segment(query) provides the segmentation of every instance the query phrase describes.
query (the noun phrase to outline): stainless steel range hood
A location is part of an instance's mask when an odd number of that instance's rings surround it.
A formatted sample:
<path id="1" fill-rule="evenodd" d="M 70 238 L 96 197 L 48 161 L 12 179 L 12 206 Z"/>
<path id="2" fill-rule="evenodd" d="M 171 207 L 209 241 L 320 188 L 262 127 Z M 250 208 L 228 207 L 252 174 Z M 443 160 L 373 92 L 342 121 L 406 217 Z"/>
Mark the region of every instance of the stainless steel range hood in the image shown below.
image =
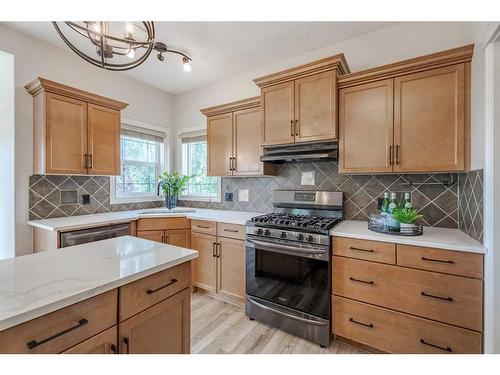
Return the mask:
<path id="1" fill-rule="evenodd" d="M 264 148 L 263 153 L 260 159 L 263 162 L 279 163 L 292 162 L 308 162 L 322 160 L 324 161 L 329 160 L 338 160 L 338 144 L 335 140 L 334 142 L 312 143 L 295 145 L 295 144 L 290 145 L 270 146 Z"/>

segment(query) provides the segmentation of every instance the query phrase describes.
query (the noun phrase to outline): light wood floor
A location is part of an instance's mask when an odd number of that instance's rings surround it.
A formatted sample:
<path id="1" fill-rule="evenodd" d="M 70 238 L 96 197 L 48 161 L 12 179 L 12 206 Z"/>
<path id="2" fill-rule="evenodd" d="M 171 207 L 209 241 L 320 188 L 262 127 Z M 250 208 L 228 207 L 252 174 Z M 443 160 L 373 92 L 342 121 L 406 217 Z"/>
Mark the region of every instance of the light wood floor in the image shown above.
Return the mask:
<path id="1" fill-rule="evenodd" d="M 197 354 L 201 353 L 214 354 L 249 353 L 258 354 L 262 353 L 275 354 L 287 353 L 292 354 L 301 354 L 332 353 L 346 354 L 367 353 L 342 341 L 334 340 L 328 348 L 322 348 L 318 345 L 256 321 L 251 321 L 245 315 L 244 308 L 218 300 L 200 291 L 192 295 L 191 353 Z"/>

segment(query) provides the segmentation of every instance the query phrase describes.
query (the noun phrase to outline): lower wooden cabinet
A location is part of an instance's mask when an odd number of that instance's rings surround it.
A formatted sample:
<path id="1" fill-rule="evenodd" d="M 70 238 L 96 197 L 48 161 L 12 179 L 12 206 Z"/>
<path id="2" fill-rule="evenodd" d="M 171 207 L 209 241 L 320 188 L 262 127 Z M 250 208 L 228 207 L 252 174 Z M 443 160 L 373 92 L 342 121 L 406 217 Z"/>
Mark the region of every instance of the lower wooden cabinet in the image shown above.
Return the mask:
<path id="1" fill-rule="evenodd" d="M 137 237 L 146 239 L 158 242 L 169 244 L 181 247 L 190 248 L 190 229 L 172 229 L 170 230 L 141 230 L 137 231 Z"/>
<path id="2" fill-rule="evenodd" d="M 190 290 L 187 288 L 182 291 L 124 321 L 119 323 L 119 339 L 120 353 L 127 354 L 185 354 L 190 352 Z"/>
<path id="3" fill-rule="evenodd" d="M 333 296 L 332 327 L 336 334 L 383 351 L 393 353 L 403 353 L 446 354 L 450 353 L 461 354 L 476 354 L 481 352 L 482 334 L 477 332 L 444 324 L 402 313 L 336 296 Z"/>
<path id="4" fill-rule="evenodd" d="M 221 233 L 227 237 L 218 236 L 194 231 L 191 234 L 191 249 L 199 251 L 199 256 L 195 261 L 193 283 L 196 287 L 200 288 L 212 294 L 217 297 L 239 304 L 243 304 L 245 296 L 245 247 L 244 242 L 241 238 L 244 233 L 244 227 L 240 225 L 217 223 L 217 227 L 214 233 Z M 197 226 L 206 227 L 203 222 L 198 222 Z M 193 227 L 193 230 L 197 230 L 197 227 Z"/>
<path id="5" fill-rule="evenodd" d="M 118 354 L 117 339 L 117 326 L 112 326 L 114 327 L 108 329 L 65 351 L 61 354 Z"/>

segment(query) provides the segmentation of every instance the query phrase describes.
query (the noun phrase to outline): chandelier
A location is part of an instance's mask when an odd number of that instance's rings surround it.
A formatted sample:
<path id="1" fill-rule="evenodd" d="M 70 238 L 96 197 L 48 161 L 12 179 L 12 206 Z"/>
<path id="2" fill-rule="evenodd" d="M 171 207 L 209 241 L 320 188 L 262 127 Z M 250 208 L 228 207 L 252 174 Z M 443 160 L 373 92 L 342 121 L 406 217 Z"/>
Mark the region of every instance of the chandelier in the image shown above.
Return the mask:
<path id="1" fill-rule="evenodd" d="M 58 34 L 73 52 L 91 64 L 107 70 L 122 71 L 133 69 L 143 63 L 153 51 L 157 52 L 158 61 L 165 61 L 165 53 L 172 53 L 180 55 L 184 71 L 188 72 L 192 69 L 190 63 L 192 59 L 183 52 L 169 48 L 165 43 L 155 41 L 155 30 L 153 21 L 128 22 L 90 21 L 68 22 L 52 22 Z"/>

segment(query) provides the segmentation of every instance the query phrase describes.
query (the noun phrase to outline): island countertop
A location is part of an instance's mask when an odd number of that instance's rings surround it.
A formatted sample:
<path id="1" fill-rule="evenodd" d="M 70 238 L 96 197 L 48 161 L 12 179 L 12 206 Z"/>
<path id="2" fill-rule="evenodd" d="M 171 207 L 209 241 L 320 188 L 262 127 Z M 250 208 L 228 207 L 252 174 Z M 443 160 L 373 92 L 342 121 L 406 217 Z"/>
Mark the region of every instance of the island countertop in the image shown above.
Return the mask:
<path id="1" fill-rule="evenodd" d="M 0 261 L 0 331 L 49 313 L 105 292 L 136 280 L 196 258 L 199 252 L 196 251 L 129 236 L 124 236 L 65 248 L 64 250 L 51 250 Z"/>
<path id="2" fill-rule="evenodd" d="M 443 249 L 484 254 L 487 252 L 485 247 L 480 243 L 473 239 L 463 232 L 457 229 L 430 227 L 425 226 L 423 229 L 423 234 L 419 236 L 405 236 L 389 235 L 375 232 L 368 230 L 368 223 L 364 221 L 345 220 L 331 230 L 330 234 L 334 236 L 393 243 Z"/>

